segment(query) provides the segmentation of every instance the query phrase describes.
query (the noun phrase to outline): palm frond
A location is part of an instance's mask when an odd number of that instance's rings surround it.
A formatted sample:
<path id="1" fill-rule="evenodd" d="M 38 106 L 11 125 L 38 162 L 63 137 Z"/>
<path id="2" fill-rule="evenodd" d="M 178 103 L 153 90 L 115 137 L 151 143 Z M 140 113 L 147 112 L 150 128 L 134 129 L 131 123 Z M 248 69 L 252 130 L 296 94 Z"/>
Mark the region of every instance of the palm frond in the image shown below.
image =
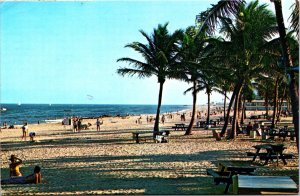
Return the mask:
<path id="1" fill-rule="evenodd" d="M 117 73 L 123 76 L 128 75 L 131 77 L 135 75 L 139 76 L 137 77 L 140 78 L 150 77 L 152 74 L 151 72 L 147 72 L 142 70 L 135 69 L 125 68 L 119 68 L 117 71 Z"/>
<path id="2" fill-rule="evenodd" d="M 220 0 L 216 5 L 212 4 L 212 7 L 203 12 L 198 15 L 197 22 L 201 24 L 207 24 L 208 29 L 207 30 L 209 34 L 212 34 L 214 31 L 217 25 L 218 21 L 218 17 L 228 17 L 235 14 L 238 11 L 240 4 L 244 3 L 244 0 Z M 202 26 L 205 27 L 205 25 Z"/>
<path id="3" fill-rule="evenodd" d="M 291 28 L 293 28 L 293 31 L 296 32 L 298 39 L 299 37 L 299 0 L 295 0 L 295 2 L 292 6 L 293 8 L 294 6 L 294 8 L 291 15 L 290 14 L 289 20 L 291 20 Z"/>

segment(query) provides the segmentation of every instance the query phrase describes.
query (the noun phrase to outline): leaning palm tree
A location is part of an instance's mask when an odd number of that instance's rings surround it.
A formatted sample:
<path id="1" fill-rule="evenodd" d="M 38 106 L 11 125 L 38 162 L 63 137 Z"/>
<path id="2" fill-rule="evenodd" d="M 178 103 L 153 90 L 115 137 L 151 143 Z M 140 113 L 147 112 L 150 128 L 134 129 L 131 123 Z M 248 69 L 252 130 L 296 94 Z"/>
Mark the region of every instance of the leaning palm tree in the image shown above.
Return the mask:
<path id="1" fill-rule="evenodd" d="M 182 34 L 182 30 L 176 30 L 174 33 L 170 34 L 167 29 L 168 23 L 161 25 L 159 24 L 157 28 L 153 32 L 151 35 L 146 34 L 142 29 L 140 32 L 146 39 L 148 43 L 144 44 L 139 42 L 134 42 L 126 45 L 125 47 L 131 48 L 142 55 L 144 61 L 139 60 L 127 57 L 121 58 L 116 61 L 119 62 L 127 62 L 135 67 L 133 68 L 118 68 L 117 73 L 123 76 L 127 75 L 131 76 L 136 75 L 140 78 L 143 78 L 153 76 L 153 75 L 157 77 L 159 85 L 159 90 L 158 103 L 154 128 L 153 133 L 154 138 L 159 131 L 159 119 L 160 111 L 162 100 L 163 86 L 166 80 L 166 79 L 174 77 L 177 72 L 173 71 L 173 67 L 176 63 L 178 54 L 178 43 Z"/>

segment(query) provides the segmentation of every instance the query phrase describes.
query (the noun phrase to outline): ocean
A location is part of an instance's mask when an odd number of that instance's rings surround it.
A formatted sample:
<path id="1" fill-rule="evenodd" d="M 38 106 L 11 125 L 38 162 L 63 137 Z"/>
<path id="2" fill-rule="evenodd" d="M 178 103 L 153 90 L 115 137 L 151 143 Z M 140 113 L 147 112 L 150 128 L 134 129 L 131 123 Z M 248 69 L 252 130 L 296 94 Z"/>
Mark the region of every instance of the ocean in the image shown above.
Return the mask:
<path id="1" fill-rule="evenodd" d="M 0 117 L 0 121 L 1 125 L 5 122 L 9 125 L 19 125 L 25 122 L 35 124 L 39 122 L 41 123 L 45 123 L 45 120 L 52 119 L 61 119 L 67 117 L 75 116 L 92 118 L 102 116 L 118 116 L 146 114 L 156 114 L 157 105 L 123 105 L 101 104 L 51 104 L 53 105 L 45 104 L 23 104 L 19 105 L 15 104 L 1 104 L 1 107 L 8 109 L 5 111 L 1 111 Z M 161 105 L 161 114 L 167 112 L 175 112 L 179 111 L 181 112 L 188 109 L 192 109 L 192 105 Z"/>

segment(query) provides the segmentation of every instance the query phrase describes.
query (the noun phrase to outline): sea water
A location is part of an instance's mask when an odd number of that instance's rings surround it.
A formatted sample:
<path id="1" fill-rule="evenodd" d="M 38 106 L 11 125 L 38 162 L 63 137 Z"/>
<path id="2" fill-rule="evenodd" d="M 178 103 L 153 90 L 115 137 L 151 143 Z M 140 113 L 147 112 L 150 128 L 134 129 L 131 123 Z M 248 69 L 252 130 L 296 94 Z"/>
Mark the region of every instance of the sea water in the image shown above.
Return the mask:
<path id="1" fill-rule="evenodd" d="M 124 105 L 102 104 L 41 104 L 24 104 L 20 105 L 16 104 L 2 104 L 0 105 L 8 110 L 4 111 L 1 111 L 0 117 L 0 121 L 1 125 L 5 122 L 9 125 L 16 125 L 22 124 L 25 122 L 36 124 L 37 123 L 45 123 L 45 120 L 50 119 L 61 119 L 67 117 L 75 116 L 87 118 L 95 118 L 101 116 L 122 116 L 129 115 L 152 114 L 156 114 L 157 105 Z M 182 112 L 193 107 L 190 105 L 161 105 L 161 113 L 172 112 Z"/>

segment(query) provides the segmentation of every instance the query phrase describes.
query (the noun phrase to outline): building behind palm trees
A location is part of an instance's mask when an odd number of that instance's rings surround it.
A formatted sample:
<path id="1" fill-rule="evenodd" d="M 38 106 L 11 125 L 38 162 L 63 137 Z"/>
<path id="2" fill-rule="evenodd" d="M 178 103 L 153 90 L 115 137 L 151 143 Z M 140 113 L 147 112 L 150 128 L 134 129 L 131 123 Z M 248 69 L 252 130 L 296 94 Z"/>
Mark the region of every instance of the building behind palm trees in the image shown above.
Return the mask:
<path id="1" fill-rule="evenodd" d="M 265 100 L 259 99 L 255 99 L 250 102 L 246 102 L 245 105 L 246 110 L 254 111 L 258 110 L 256 111 L 265 111 L 266 109 L 266 105 Z M 283 111 L 289 110 L 287 109 L 290 108 L 288 105 L 287 101 L 283 101 L 281 108 L 282 108 L 282 112 Z M 273 110 L 272 102 L 271 101 L 268 105 L 268 110 Z"/>

